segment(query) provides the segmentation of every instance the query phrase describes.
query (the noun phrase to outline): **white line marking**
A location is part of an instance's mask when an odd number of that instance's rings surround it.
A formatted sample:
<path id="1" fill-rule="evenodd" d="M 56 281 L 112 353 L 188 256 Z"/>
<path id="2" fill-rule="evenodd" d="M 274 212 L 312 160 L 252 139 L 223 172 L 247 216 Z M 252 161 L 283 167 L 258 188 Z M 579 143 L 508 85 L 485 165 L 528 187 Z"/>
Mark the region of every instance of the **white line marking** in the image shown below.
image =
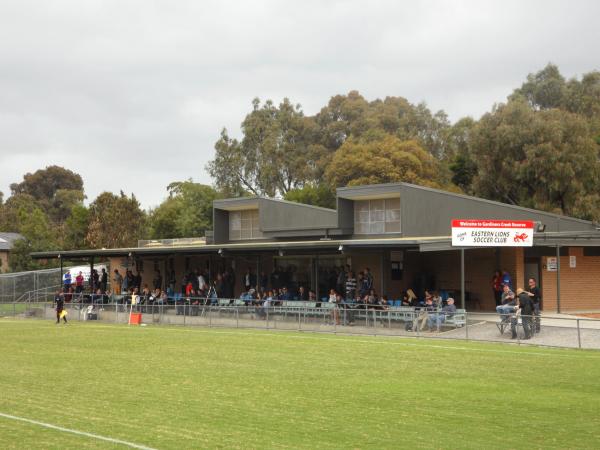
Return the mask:
<path id="1" fill-rule="evenodd" d="M 2 417 L 13 420 L 25 422 L 43 427 L 77 435 L 88 437 L 109 442 L 116 444 L 119 444 L 142 450 L 157 450 L 150 447 L 145 446 L 122 440 L 103 436 L 62 427 L 46 423 L 25 418 L 2 413 L 0 413 L 0 417 Z"/>

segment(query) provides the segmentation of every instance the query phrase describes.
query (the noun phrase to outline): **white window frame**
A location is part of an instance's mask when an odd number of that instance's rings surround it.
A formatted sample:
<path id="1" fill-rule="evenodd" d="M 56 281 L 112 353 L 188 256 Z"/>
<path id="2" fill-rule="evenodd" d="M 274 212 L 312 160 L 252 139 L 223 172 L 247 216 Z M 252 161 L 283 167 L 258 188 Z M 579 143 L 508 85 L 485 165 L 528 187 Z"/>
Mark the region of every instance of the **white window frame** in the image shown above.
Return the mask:
<path id="1" fill-rule="evenodd" d="M 363 235 L 397 234 L 401 232 L 401 210 L 398 202 L 398 208 L 393 208 L 389 205 L 392 201 L 401 202 L 399 197 L 367 200 L 355 200 L 354 205 L 354 234 Z M 398 224 L 398 230 L 388 231 L 388 224 Z M 374 227 L 380 224 L 383 224 L 383 231 L 372 231 Z M 396 213 L 398 220 L 388 220 L 389 214 Z M 360 204 L 367 205 L 367 208 L 359 208 Z M 381 202 L 383 202 L 383 209 L 381 209 Z M 383 214 L 383 220 L 380 219 Z"/>
<path id="2" fill-rule="evenodd" d="M 229 240 L 232 241 L 245 240 L 260 239 L 264 237 L 260 229 L 259 214 L 257 209 L 248 209 L 250 210 L 229 211 Z M 237 238 L 234 233 L 238 233 Z"/>

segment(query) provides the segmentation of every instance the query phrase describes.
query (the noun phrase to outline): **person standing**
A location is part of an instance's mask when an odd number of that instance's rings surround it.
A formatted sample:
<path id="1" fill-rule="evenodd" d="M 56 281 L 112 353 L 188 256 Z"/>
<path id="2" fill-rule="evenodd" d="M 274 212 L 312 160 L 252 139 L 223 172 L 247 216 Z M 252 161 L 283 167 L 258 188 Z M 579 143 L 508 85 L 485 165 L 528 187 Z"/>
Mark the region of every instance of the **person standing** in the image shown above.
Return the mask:
<path id="1" fill-rule="evenodd" d="M 80 294 L 81 293 L 83 292 L 84 278 L 82 272 L 80 271 L 76 277 L 75 279 L 76 283 L 76 293 Z"/>
<path id="2" fill-rule="evenodd" d="M 512 291 L 512 280 L 510 275 L 508 271 L 506 270 L 504 270 L 502 274 L 502 278 L 501 282 L 502 286 L 508 286 Z"/>
<path id="3" fill-rule="evenodd" d="M 102 294 L 105 294 L 107 290 L 108 282 L 108 275 L 105 268 L 102 268 L 101 270 L 100 283 L 100 287 Z"/>
<path id="4" fill-rule="evenodd" d="M 114 281 L 113 291 L 115 295 L 120 295 L 123 281 L 123 277 L 122 276 L 117 269 L 114 270 L 113 283 Z"/>
<path id="5" fill-rule="evenodd" d="M 348 300 L 352 300 L 354 298 L 356 291 L 357 284 L 354 272 L 353 273 L 350 269 L 347 273 L 347 277 L 345 285 L 345 289 L 346 297 L 344 297 Z"/>
<path id="6" fill-rule="evenodd" d="M 520 309 L 521 315 L 523 328 L 526 340 L 531 338 L 533 334 L 532 322 L 532 318 L 534 310 L 534 305 L 528 293 L 521 288 L 517 288 L 518 308 Z M 517 333 L 513 330 L 513 336 Z"/>
<path id="7" fill-rule="evenodd" d="M 540 291 L 537 285 L 535 278 L 530 278 L 528 281 L 528 285 L 529 289 L 527 292 L 529 296 L 533 303 L 534 309 L 534 318 L 535 332 L 539 334 L 541 327 L 541 318 L 540 314 L 541 308 L 541 296 Z"/>
<path id="8" fill-rule="evenodd" d="M 70 288 L 72 283 L 72 279 L 71 275 L 70 270 L 67 270 L 63 277 L 64 290 L 65 294 Z"/>
<path id="9" fill-rule="evenodd" d="M 496 307 L 501 305 L 502 287 L 502 277 L 499 270 L 496 270 L 492 279 L 492 286 Z"/>
<path id="10" fill-rule="evenodd" d="M 66 312 L 64 309 L 64 298 L 63 293 L 59 292 L 57 292 L 54 300 L 56 312 L 56 317 L 57 319 L 56 324 L 60 324 L 60 319 L 62 318 L 63 319 L 65 324 L 67 323 Z"/>

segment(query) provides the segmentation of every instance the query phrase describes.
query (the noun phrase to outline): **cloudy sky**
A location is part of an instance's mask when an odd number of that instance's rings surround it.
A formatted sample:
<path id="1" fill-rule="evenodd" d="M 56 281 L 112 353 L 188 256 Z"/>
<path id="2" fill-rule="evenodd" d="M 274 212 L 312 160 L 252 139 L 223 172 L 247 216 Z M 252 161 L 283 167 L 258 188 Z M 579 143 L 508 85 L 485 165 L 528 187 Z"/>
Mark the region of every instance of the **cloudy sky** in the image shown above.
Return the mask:
<path id="1" fill-rule="evenodd" d="M 298 1 L 139 1 L 117 0 L 54 1 L 0 0 L 0 191 L 9 192 L 9 183 L 21 181 L 23 174 L 56 163 L 83 175 L 87 197 L 93 200 L 102 190 L 134 192 L 145 208 L 157 205 L 165 196 L 167 183 L 192 177 L 196 182 L 211 183 L 203 167 L 213 156 L 213 147 L 223 126 L 239 137 L 239 127 L 255 96 L 279 102 L 284 96 L 302 105 L 306 114 L 314 114 L 334 95 L 358 89 L 368 100 L 389 95 L 406 97 L 411 102 L 425 101 L 433 110 L 444 109 L 453 121 L 467 115 L 478 117 L 504 98 L 530 74 L 553 61 L 568 78 L 600 68 L 600 2 L 595 0 L 545 1 Z"/>

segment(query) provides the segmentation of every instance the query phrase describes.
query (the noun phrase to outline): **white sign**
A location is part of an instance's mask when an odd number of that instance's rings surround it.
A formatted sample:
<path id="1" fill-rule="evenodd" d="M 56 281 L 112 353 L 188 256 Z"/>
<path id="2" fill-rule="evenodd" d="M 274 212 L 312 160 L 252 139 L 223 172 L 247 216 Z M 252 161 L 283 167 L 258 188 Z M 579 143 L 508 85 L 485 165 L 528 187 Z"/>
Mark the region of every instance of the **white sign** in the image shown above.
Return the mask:
<path id="1" fill-rule="evenodd" d="M 558 257 L 547 257 L 547 271 L 552 272 L 558 271 L 557 270 L 558 265 L 557 258 Z"/>
<path id="2" fill-rule="evenodd" d="M 569 264 L 570 268 L 576 268 L 576 256 L 570 256 L 569 260 Z"/>
<path id="3" fill-rule="evenodd" d="M 452 246 L 465 247 L 473 246 L 478 247 L 529 247 L 533 245 L 533 221 L 491 220 L 461 219 L 454 219 L 452 222 Z"/>

